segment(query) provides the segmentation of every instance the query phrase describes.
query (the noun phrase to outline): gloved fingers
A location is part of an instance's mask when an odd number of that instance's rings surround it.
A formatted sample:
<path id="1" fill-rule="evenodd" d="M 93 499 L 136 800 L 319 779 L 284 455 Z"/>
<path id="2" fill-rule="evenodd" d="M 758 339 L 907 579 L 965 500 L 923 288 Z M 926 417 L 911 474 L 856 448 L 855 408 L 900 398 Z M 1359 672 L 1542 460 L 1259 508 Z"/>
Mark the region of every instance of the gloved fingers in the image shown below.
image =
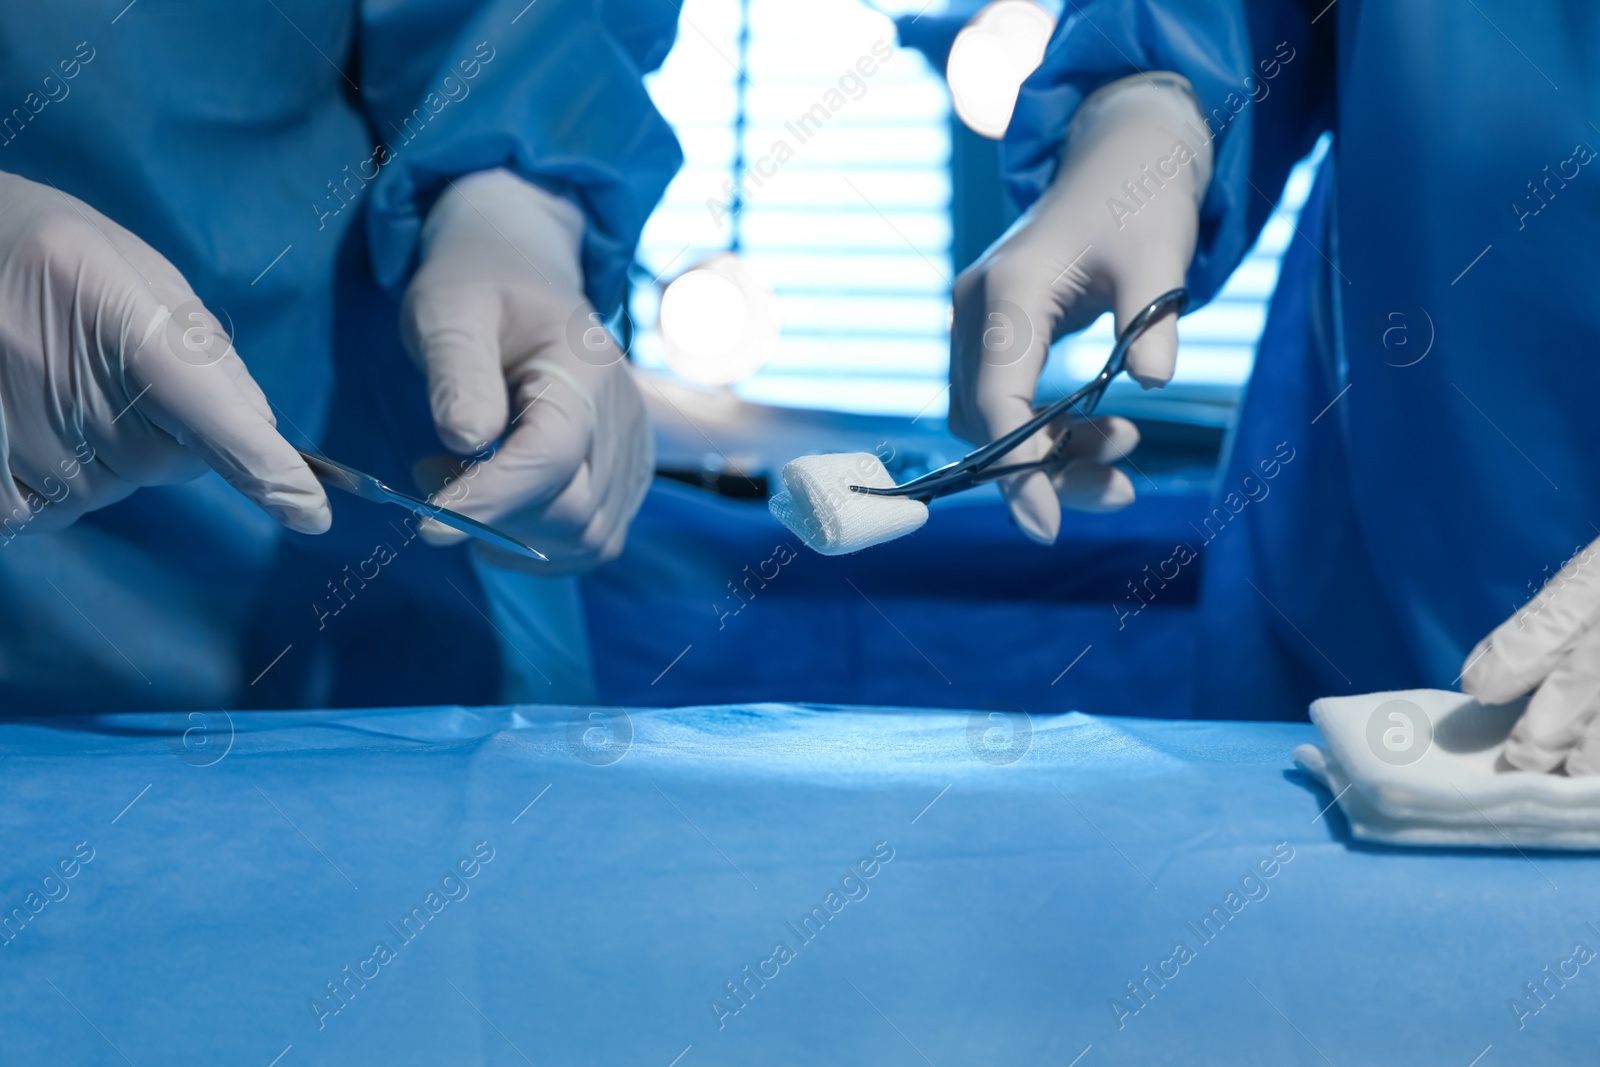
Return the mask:
<path id="1" fill-rule="evenodd" d="M 519 409 L 502 444 L 493 456 L 476 465 L 469 480 L 465 473 L 450 481 L 433 500 L 482 521 L 492 523 L 505 516 L 530 511 L 536 514 L 554 501 L 575 477 L 589 453 L 595 426 L 595 406 L 586 389 L 570 374 L 544 360 L 532 360 L 521 369 L 516 398 Z M 430 541 L 459 540 L 430 526 Z M 518 527 L 526 524 L 519 514 Z"/>
<path id="2" fill-rule="evenodd" d="M 16 458 L 14 454 L 6 456 L 9 473 L 0 470 L 0 545 L 8 543 L 16 536 L 26 533 L 54 530 L 66 525 L 44 517 L 52 504 L 50 497 L 35 489 L 26 481 L 15 475 Z M 5 443 L 0 441 L 0 453 L 5 451 Z"/>
<path id="3" fill-rule="evenodd" d="M 597 504 L 590 464 L 584 462 L 560 491 L 543 508 L 504 519 L 502 523 L 520 540 L 544 554 L 548 561 L 535 561 L 482 542 L 473 546 L 497 566 L 550 576 L 581 573 L 619 553 L 627 522 L 618 525 L 605 507 Z M 429 520 L 419 529 L 427 543 L 447 546 L 462 541 L 468 536 Z M 434 503 L 446 503 L 442 495 L 434 498 Z"/>
<path id="4" fill-rule="evenodd" d="M 1157 255 L 1140 270 L 1124 272 L 1115 288 L 1114 315 L 1116 334 L 1121 337 L 1133 317 L 1157 297 L 1171 290 L 1183 287 L 1185 283 L 1185 268 L 1176 258 Z M 1125 362 L 1127 374 L 1146 389 L 1163 386 L 1172 378 L 1176 364 L 1178 340 L 1177 314 L 1169 312 L 1156 319 L 1129 348 Z"/>
<path id="5" fill-rule="evenodd" d="M 626 492 L 620 492 L 615 472 L 607 478 L 596 468 L 586 463 L 571 482 L 545 511 L 530 534 L 544 545 L 552 565 L 539 568 L 545 573 L 580 573 L 616 557 L 624 546 L 628 525 L 637 509 L 637 499 L 631 500 Z"/>
<path id="6" fill-rule="evenodd" d="M 630 376 L 624 376 L 626 398 L 613 395 L 606 409 L 611 415 L 604 441 L 597 437 L 591 466 L 584 472 L 589 490 L 593 495 L 593 516 L 580 541 L 588 553 L 581 566 L 584 570 L 617 557 L 624 547 L 628 529 L 644 500 L 654 476 L 655 460 L 653 436 L 644 414 L 643 403 Z M 552 512 L 560 513 L 560 500 Z"/>
<path id="7" fill-rule="evenodd" d="M 435 453 L 422 457 L 413 465 L 412 476 L 416 486 L 426 498 L 438 497 L 433 502 L 441 506 L 454 508 L 469 494 L 480 465 L 494 454 L 491 448 L 465 459 L 450 453 Z"/>
<path id="8" fill-rule="evenodd" d="M 33 409 L 7 412 L 21 430 L 6 467 L 24 487 L 29 529 L 47 529 L 127 495 L 136 486 L 187 480 L 212 464 L 284 521 L 302 528 L 326 528 L 328 508 L 320 486 L 261 415 L 264 398 L 242 393 L 237 380 L 243 366 L 218 367 L 229 340 L 176 268 L 149 245 L 93 208 L 62 192 L 25 183 L 17 187 L 32 198 L 18 213 L 29 220 L 7 257 L 7 268 L 30 273 L 44 307 L 36 308 L 32 334 L 42 345 L 18 370 L 37 379 L 25 400 Z M 28 498 L 48 502 L 31 508 Z"/>
<path id="9" fill-rule="evenodd" d="M 277 420 L 270 403 L 260 386 L 249 372 L 242 359 L 233 348 L 230 341 L 227 354 L 218 362 L 246 400 L 269 426 L 277 428 Z"/>
<path id="10" fill-rule="evenodd" d="M 1060 503 L 1049 475 L 1040 469 L 1028 473 L 1008 476 L 999 481 L 999 487 L 1014 520 L 1025 535 L 1037 544 L 1052 545 L 1060 530 Z"/>
<path id="11" fill-rule="evenodd" d="M 585 462 L 558 496 L 538 515 L 529 533 L 548 547 L 547 553 L 560 573 L 570 573 L 591 568 L 616 527 L 614 510 L 605 506 L 604 490 L 592 465 Z"/>
<path id="12" fill-rule="evenodd" d="M 655 470 L 654 441 L 637 385 L 626 367 L 620 365 L 606 379 L 603 389 L 602 421 L 598 423 L 589 462 L 547 512 L 546 521 L 577 523 L 586 515 L 591 515 L 580 536 L 552 546 L 551 559 L 561 561 L 560 573 L 580 573 L 619 556 L 625 544 L 628 528 L 647 495 Z"/>
<path id="13" fill-rule="evenodd" d="M 430 405 L 438 433 L 445 446 L 464 454 L 478 452 L 505 432 L 510 413 L 506 374 L 501 355 L 502 297 L 492 286 L 441 286 L 433 280 L 437 271 L 420 271 L 406 293 L 402 310 L 402 339 L 410 355 L 426 373 Z"/>
<path id="14" fill-rule="evenodd" d="M 1131 421 L 1115 416 L 1102 416 L 1087 420 L 1071 419 L 1052 424 L 1042 436 L 1059 445 L 1055 459 L 1045 471 L 1060 506 L 1086 512 L 1100 512 L 1120 509 L 1133 501 L 1136 492 L 1128 476 L 1110 465 L 1126 457 L 1139 443 L 1139 431 Z M 1059 444 L 1062 433 L 1067 435 L 1066 443 Z"/>
<path id="15" fill-rule="evenodd" d="M 156 297 L 163 301 L 168 310 L 168 316 L 155 333 L 142 343 L 163 347 L 182 363 L 197 367 L 216 366 L 237 388 L 250 405 L 272 426 L 276 427 L 276 418 L 264 393 L 249 372 L 220 319 L 202 304 L 175 269 L 156 253 L 152 252 L 143 257 L 145 274 L 158 280 L 151 287 Z"/>
<path id="16" fill-rule="evenodd" d="M 502 516 L 498 524 L 548 557 L 548 562 L 537 562 L 483 545 L 473 546 L 497 566 L 548 575 L 581 573 L 617 556 L 624 548 L 628 526 L 648 491 L 654 469 L 653 441 L 633 379 L 620 367 L 598 386 L 602 399 L 598 407 L 603 416 L 597 421 L 588 452 L 567 482 L 546 502 L 521 507 Z M 464 473 L 452 487 L 458 504 L 483 496 L 462 485 L 477 473 Z M 424 532 L 434 544 L 457 540 L 430 523 Z M 434 497 L 436 503 L 450 504 L 444 491 Z M 534 407 L 552 398 L 547 391 Z"/>
<path id="17" fill-rule="evenodd" d="M 606 373 L 599 394 L 602 398 L 591 460 L 591 472 L 597 500 L 596 512 L 604 524 L 591 531 L 600 548 L 600 560 L 612 559 L 621 549 L 627 529 L 647 495 L 655 473 L 654 439 L 638 384 L 627 365 L 621 363 Z"/>
<path id="18" fill-rule="evenodd" d="M 1600 630 L 1592 629 L 1584 633 L 1540 684 L 1507 739 L 1505 753 L 1506 761 L 1521 769 L 1548 772 L 1560 767 L 1585 734 L 1600 708 Z"/>
<path id="19" fill-rule="evenodd" d="M 975 444 L 983 444 L 1005 434 L 1033 417 L 1033 398 L 1048 350 L 1053 318 L 1047 294 L 1021 279 L 999 262 L 981 276 L 969 273 L 958 279 L 953 294 L 950 425 L 953 432 Z M 1049 477 L 1042 470 L 1002 478 L 998 485 L 1019 527 L 1032 541 L 1052 544 L 1060 527 L 1059 503 Z M 1014 449 L 1007 462 L 1028 463 L 1042 459 L 1052 445 L 1048 434 L 1036 434 Z"/>
<path id="20" fill-rule="evenodd" d="M 625 546 L 629 526 L 626 522 L 619 525 L 612 533 L 610 537 L 602 547 L 597 562 L 608 562 L 620 556 Z"/>
<path id="21" fill-rule="evenodd" d="M 1051 482 L 1062 506 L 1074 510 L 1093 513 L 1119 510 L 1134 501 L 1136 495 L 1131 479 L 1122 471 L 1112 466 L 1089 459 L 1076 459 L 1052 472 Z"/>
<path id="22" fill-rule="evenodd" d="M 1060 455 L 1063 460 L 1087 459 L 1102 464 L 1114 463 L 1125 458 L 1136 449 L 1140 441 L 1140 434 L 1136 425 L 1127 419 L 1116 416 L 1100 416 L 1085 420 L 1070 420 L 1063 429 L 1072 431 L 1068 440 L 1060 449 Z"/>
<path id="23" fill-rule="evenodd" d="M 1573 777 L 1590 776 L 1600 774 L 1600 707 L 1588 717 L 1582 736 L 1567 757 L 1565 767 L 1568 775 Z"/>
<path id="24" fill-rule="evenodd" d="M 1600 541 L 1594 542 L 1569 560 L 1532 600 L 1478 643 L 1464 665 L 1461 688 L 1484 703 L 1505 703 L 1522 696 L 1548 676 L 1577 637 L 1600 619 Z"/>
<path id="25" fill-rule="evenodd" d="M 596 509 L 588 463 L 584 463 L 567 484 L 547 506 L 535 516 L 517 518 L 515 532 L 517 537 L 547 556 L 547 561 L 536 561 L 480 542 L 472 546 L 490 562 L 499 567 L 554 577 L 585 572 L 611 556 L 604 554 L 610 542 L 605 521 Z M 434 543 L 441 543 L 430 528 L 423 533 Z M 585 521 L 577 516 L 588 516 Z"/>
<path id="26" fill-rule="evenodd" d="M 282 524 L 303 533 L 323 533 L 331 523 L 331 511 L 323 488 L 294 448 L 280 435 L 259 407 L 259 401 L 241 388 L 236 379 L 243 366 L 230 367 L 220 355 L 213 358 L 207 348 L 205 361 L 194 362 L 167 346 L 161 330 L 146 328 L 137 341 L 124 337 L 125 377 L 143 416 L 202 459 L 233 486 Z M 171 310 L 150 305 L 124 317 L 125 322 L 165 323 Z M 143 290 L 134 294 L 134 300 L 146 299 L 153 305 L 154 297 Z"/>
<path id="27" fill-rule="evenodd" d="M 46 533 L 66 528 L 90 512 L 117 502 L 132 494 L 139 486 L 120 478 L 103 476 L 90 482 L 89 478 L 70 478 L 45 475 L 37 488 L 21 481 L 14 482 L 23 501 L 19 507 L 10 507 L 0 500 L 0 506 L 7 509 L 0 517 L 0 546 L 8 542 L 15 533 Z"/>
<path id="28" fill-rule="evenodd" d="M 222 320 L 201 302 L 180 271 L 160 253 L 133 234 L 106 219 L 107 236 L 152 293 L 167 308 L 167 316 L 154 335 L 139 339 L 141 344 L 162 345 L 182 363 L 199 367 L 217 365 L 249 404 L 269 425 L 276 427 L 277 419 L 266 396 L 247 368 Z"/>
<path id="29" fill-rule="evenodd" d="M 952 292 L 950 429 L 962 438 L 980 446 L 1033 416 L 1032 404 L 1040 372 L 1044 366 L 1057 314 L 1043 279 L 1035 278 L 1001 255 L 991 264 L 983 261 L 958 276 Z"/>
<path id="30" fill-rule="evenodd" d="M 279 523 L 305 535 L 325 533 L 331 525 L 331 509 L 324 489 L 295 448 L 234 389 L 231 395 L 220 395 L 208 404 L 191 406 L 192 395 L 164 408 L 155 421 L 200 455 L 206 464 Z"/>
<path id="31" fill-rule="evenodd" d="M 90 511 L 115 503 L 132 493 L 138 486 L 157 482 L 129 477 L 106 464 L 92 441 L 101 439 L 91 426 L 74 427 L 69 422 L 63 433 L 42 437 L 24 433 L 0 447 L 0 471 L 9 471 L 10 492 L 0 492 L 0 542 L 19 532 L 44 532 L 64 527 Z M 155 469 L 166 481 L 196 477 L 206 469 L 202 460 L 154 425 L 144 424 L 134 431 L 161 456 L 155 464 L 125 464 L 141 476 Z M 10 419 L 0 419 L 0 436 L 11 430 Z M 129 415 L 118 426 L 140 423 L 140 416 Z"/>
<path id="32" fill-rule="evenodd" d="M 1072 420 L 1062 432 L 1071 431 L 1066 444 L 1060 447 L 1060 461 L 1043 471 L 1001 480 L 1001 491 L 1024 533 L 1039 543 L 1052 544 L 1059 531 L 1059 507 L 1088 512 L 1114 511 L 1131 504 L 1137 495 L 1130 477 L 1111 465 L 1135 450 L 1140 440 L 1138 428 L 1128 420 L 1111 415 L 1085 420 Z M 1054 432 L 1039 434 L 1014 451 L 1006 462 L 1029 462 L 1046 454 L 1057 436 Z M 1043 499 L 1047 491 L 1052 499 Z"/>
<path id="33" fill-rule="evenodd" d="M 1041 469 L 1004 477 L 997 483 L 1016 524 L 1030 540 L 1043 545 L 1053 544 L 1060 530 L 1060 502 L 1048 470 Z M 985 440 L 997 438 L 1032 417 L 1031 388 L 1027 398 L 990 396 L 985 402 L 982 416 L 986 425 L 992 427 Z M 1045 458 L 1053 444 L 1050 433 L 1037 433 L 1022 442 L 1008 454 L 1004 461 L 1007 465 L 1033 463 Z"/>

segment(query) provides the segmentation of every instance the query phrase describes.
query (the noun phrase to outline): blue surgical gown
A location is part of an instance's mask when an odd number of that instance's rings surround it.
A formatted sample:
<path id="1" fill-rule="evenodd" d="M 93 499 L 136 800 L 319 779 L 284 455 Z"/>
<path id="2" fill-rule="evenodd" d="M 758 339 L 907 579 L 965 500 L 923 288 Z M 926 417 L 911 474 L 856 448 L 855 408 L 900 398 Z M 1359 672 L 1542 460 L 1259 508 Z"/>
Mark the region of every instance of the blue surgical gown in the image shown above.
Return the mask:
<path id="1" fill-rule="evenodd" d="M 682 159 L 676 141 L 640 83 L 671 47 L 677 14 L 670 0 L 280 0 L 257 4 L 175 0 L 60 0 L 0 9 L 0 169 L 71 192 L 131 230 L 170 259 L 223 320 L 288 437 L 407 487 L 413 462 L 441 449 L 431 427 L 423 382 L 398 345 L 396 294 L 412 269 L 421 218 L 450 177 L 504 165 L 582 206 L 588 220 L 583 252 L 589 296 L 602 309 L 617 306 L 640 228 Z M 592 698 L 592 674 L 576 585 L 486 568 L 464 549 L 439 551 L 413 542 L 401 511 L 336 499 L 333 532 L 316 538 L 287 533 L 210 474 L 190 484 L 143 490 L 57 534 L 19 537 L 0 548 L 0 707 L 10 713 L 149 707 L 183 709 L 511 700 L 578 701 Z"/>
<path id="2" fill-rule="evenodd" d="M 1592 295 L 1600 263 L 1600 8 L 1551 0 L 1420 0 L 1399 4 L 1352 0 L 1089 0 L 1068 6 L 1041 66 L 1024 87 L 1004 149 L 1008 185 L 1026 204 L 1053 178 L 1068 121 L 1085 95 L 1135 71 L 1174 70 L 1193 82 L 1217 158 L 1188 284 L 1201 300 L 1214 294 L 1254 241 L 1291 166 L 1327 130 L 1333 142 L 1288 253 L 1220 480 L 1217 518 L 1194 543 L 1205 563 L 1196 713 L 1210 717 L 1298 718 L 1314 696 L 1404 686 L 1453 686 L 1470 647 L 1530 596 L 1565 559 L 1600 532 L 1600 424 L 1593 411 L 1600 380 L 1600 304 Z M 1261 468 L 1282 445 L 1294 452 L 1262 496 Z"/>

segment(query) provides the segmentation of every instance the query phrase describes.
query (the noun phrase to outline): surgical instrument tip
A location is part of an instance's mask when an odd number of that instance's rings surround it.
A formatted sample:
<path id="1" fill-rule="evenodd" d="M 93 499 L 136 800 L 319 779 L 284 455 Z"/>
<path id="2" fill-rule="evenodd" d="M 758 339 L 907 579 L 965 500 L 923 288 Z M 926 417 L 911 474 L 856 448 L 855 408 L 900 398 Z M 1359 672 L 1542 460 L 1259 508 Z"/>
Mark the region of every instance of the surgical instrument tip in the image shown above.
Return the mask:
<path id="1" fill-rule="evenodd" d="M 394 504 L 477 539 L 523 557 L 549 563 L 546 555 L 490 525 L 471 518 L 451 509 L 442 507 L 393 489 L 375 477 L 323 456 L 303 450 L 297 451 L 322 483 L 374 502 Z"/>

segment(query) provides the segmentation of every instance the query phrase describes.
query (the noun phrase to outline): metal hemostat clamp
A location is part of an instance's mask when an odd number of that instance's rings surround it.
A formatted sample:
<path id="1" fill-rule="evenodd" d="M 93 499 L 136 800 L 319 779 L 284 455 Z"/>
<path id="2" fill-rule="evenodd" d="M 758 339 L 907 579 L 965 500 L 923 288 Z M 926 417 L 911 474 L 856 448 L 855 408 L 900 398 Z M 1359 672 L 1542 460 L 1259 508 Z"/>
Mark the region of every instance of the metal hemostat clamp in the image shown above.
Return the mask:
<path id="1" fill-rule="evenodd" d="M 960 459 L 893 488 L 879 488 L 851 485 L 851 491 L 876 496 L 904 496 L 924 502 L 968 489 L 1005 476 L 1046 467 L 1058 461 L 1060 452 L 1071 433 L 1064 434 L 1047 456 L 1036 462 L 995 466 L 998 461 L 1030 437 L 1076 407 L 1083 417 L 1092 414 L 1111 381 L 1123 371 L 1128 348 L 1157 320 L 1169 312 L 1182 315 L 1190 299 L 1186 289 L 1180 288 L 1165 292 L 1139 311 L 1129 322 L 1099 374 L 1078 390 L 1038 411 L 1030 420 Z"/>

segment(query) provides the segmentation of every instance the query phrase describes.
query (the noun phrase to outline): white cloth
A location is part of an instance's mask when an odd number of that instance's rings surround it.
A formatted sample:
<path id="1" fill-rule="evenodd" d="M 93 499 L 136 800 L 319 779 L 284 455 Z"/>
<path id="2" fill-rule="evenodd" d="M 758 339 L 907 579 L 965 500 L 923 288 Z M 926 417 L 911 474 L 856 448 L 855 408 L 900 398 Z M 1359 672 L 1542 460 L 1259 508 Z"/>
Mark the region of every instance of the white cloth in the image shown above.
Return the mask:
<path id="1" fill-rule="evenodd" d="M 852 492 L 851 485 L 886 489 L 897 484 L 877 456 L 866 452 L 804 456 L 788 462 L 781 472 L 786 491 L 774 495 L 769 502 L 770 511 L 813 550 L 825 555 L 847 554 L 909 534 L 924 525 L 929 513 L 925 503 L 904 497 L 881 497 Z"/>
<path id="2" fill-rule="evenodd" d="M 1523 702 L 1487 707 L 1465 694 L 1433 690 L 1410 690 L 1317 700 L 1309 711 L 1327 747 L 1303 744 L 1293 751 L 1296 763 L 1335 794 L 1356 838 L 1400 845 L 1600 849 L 1600 778 L 1533 773 L 1512 768 L 1503 759 L 1507 734 L 1523 710 Z"/>

